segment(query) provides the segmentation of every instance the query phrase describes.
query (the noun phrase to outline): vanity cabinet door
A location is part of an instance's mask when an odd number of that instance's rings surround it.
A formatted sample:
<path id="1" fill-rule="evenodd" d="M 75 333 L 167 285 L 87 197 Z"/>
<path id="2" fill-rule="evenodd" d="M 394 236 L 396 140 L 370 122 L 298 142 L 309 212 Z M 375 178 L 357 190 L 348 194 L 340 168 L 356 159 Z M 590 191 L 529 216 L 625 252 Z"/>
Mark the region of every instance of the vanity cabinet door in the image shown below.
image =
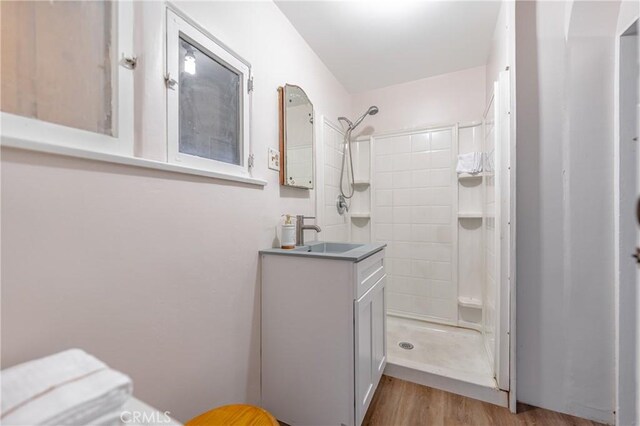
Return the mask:
<path id="1" fill-rule="evenodd" d="M 377 285 L 379 287 L 373 296 L 372 303 L 373 338 L 374 385 L 374 390 L 382 375 L 386 364 L 386 287 L 385 283 L 386 279 L 386 274 Z"/>
<path id="2" fill-rule="evenodd" d="M 359 299 L 355 301 L 354 313 L 355 317 L 355 384 L 356 426 L 360 425 L 368 408 L 383 370 L 386 360 L 385 329 L 385 275 Z"/>

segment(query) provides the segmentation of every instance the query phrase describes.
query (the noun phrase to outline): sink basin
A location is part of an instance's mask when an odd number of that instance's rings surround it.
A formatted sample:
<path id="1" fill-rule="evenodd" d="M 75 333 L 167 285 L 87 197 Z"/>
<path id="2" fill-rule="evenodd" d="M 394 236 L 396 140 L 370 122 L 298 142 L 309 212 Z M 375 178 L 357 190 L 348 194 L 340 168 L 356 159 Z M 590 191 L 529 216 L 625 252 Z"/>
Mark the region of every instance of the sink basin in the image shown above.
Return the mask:
<path id="1" fill-rule="evenodd" d="M 278 255 L 293 256 L 305 258 L 317 258 L 358 262 L 383 249 L 387 245 L 384 243 L 369 243 L 365 244 L 357 243 L 329 242 L 323 242 L 318 241 L 310 242 L 303 246 L 298 246 L 293 249 L 288 249 L 274 248 L 262 250 L 259 252 L 264 255 Z"/>
<path id="2" fill-rule="evenodd" d="M 355 249 L 362 247 L 364 244 L 337 243 L 329 242 L 320 242 L 318 243 L 311 243 L 308 245 L 298 247 L 294 250 L 299 251 L 313 253 L 343 253 Z"/>

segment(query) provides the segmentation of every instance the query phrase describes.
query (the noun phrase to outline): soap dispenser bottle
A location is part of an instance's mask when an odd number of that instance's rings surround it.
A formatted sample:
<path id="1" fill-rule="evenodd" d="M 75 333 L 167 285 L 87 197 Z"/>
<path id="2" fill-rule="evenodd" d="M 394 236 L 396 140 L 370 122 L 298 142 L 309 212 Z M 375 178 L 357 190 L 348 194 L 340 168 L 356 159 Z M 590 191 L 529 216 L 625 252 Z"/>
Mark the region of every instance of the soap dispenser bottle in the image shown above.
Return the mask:
<path id="1" fill-rule="evenodd" d="M 295 248 L 295 234 L 296 228 L 294 223 L 292 222 L 293 216 L 289 214 L 283 214 L 285 218 L 281 228 L 281 249 L 291 249 Z"/>

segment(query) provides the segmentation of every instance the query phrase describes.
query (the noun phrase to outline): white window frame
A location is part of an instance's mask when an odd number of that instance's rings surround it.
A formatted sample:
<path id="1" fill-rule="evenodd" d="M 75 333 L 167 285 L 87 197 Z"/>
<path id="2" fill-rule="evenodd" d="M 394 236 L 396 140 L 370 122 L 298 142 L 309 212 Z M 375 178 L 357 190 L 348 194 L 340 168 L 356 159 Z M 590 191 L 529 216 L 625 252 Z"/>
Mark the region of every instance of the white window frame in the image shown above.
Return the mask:
<path id="1" fill-rule="evenodd" d="M 133 70 L 122 65 L 124 58 L 134 58 L 133 51 L 133 2 L 120 2 L 112 2 L 115 9 L 113 29 L 116 33 L 114 50 L 118 54 L 113 58 L 117 61 L 113 81 L 114 86 L 112 104 L 114 108 L 113 125 L 116 135 L 112 136 L 39 120 L 5 112 L 0 112 L 0 124 L 1 142 L 3 146 L 39 150 L 49 152 L 67 152 L 67 148 L 125 156 L 133 156 L 134 150 L 134 117 L 133 110 L 134 94 L 133 89 L 134 81 Z"/>
<path id="2" fill-rule="evenodd" d="M 226 175 L 245 177 L 250 177 L 250 92 L 249 88 L 251 68 L 249 64 L 200 26 L 187 17 L 168 7 L 167 12 L 166 66 L 167 78 L 177 80 L 171 87 L 167 86 L 167 150 L 169 163 L 217 172 Z M 240 157 L 241 163 L 237 165 L 187 154 L 179 152 L 179 93 L 180 89 L 179 78 L 179 43 L 180 33 L 205 50 L 218 61 L 238 73 L 241 77 L 240 97 L 241 107 L 241 125 L 239 130 L 241 153 Z"/>

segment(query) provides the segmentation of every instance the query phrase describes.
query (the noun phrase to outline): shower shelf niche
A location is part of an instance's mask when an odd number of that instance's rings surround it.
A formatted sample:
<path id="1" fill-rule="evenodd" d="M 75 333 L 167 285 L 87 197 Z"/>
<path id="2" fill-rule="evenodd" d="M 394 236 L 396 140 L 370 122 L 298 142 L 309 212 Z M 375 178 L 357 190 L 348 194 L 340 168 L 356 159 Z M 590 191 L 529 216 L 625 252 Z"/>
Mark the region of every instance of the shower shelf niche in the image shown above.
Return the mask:
<path id="1" fill-rule="evenodd" d="M 460 180 L 464 180 L 481 179 L 486 176 L 486 173 L 481 172 L 479 173 L 474 174 L 466 173 L 462 173 L 458 174 L 458 179 Z"/>
<path id="2" fill-rule="evenodd" d="M 351 213 L 351 219 L 370 219 L 370 215 L 371 216 L 369 212 L 354 212 L 356 213 Z"/>
<path id="3" fill-rule="evenodd" d="M 482 286 L 484 274 L 484 240 L 485 208 L 484 189 L 487 181 L 485 172 L 477 173 L 458 173 L 455 178 L 454 184 L 457 189 L 458 204 L 457 209 L 457 223 L 458 228 L 457 237 L 458 273 L 457 315 L 457 325 L 461 327 L 478 330 L 482 329 L 483 309 L 483 291 Z M 482 138 L 484 127 L 480 124 L 469 126 L 459 126 L 458 154 L 483 151 Z"/>
<path id="4" fill-rule="evenodd" d="M 478 299 L 467 297 L 460 296 L 459 298 L 458 296 L 458 304 L 461 306 L 469 308 L 482 309 L 482 301 Z"/>
<path id="5" fill-rule="evenodd" d="M 356 190 L 363 189 L 364 189 L 370 186 L 370 182 L 365 180 L 357 180 L 353 182 L 353 186 Z"/>
<path id="6" fill-rule="evenodd" d="M 371 242 L 371 193 L 372 189 L 371 184 L 371 137 L 368 136 L 355 139 L 352 143 L 354 167 L 354 178 L 352 186 L 354 192 L 351 205 L 351 211 L 349 223 L 350 227 L 350 239 L 355 242 L 366 243 Z"/>
<path id="7" fill-rule="evenodd" d="M 481 212 L 459 212 L 458 214 L 458 218 L 461 219 L 482 219 L 483 216 Z"/>

